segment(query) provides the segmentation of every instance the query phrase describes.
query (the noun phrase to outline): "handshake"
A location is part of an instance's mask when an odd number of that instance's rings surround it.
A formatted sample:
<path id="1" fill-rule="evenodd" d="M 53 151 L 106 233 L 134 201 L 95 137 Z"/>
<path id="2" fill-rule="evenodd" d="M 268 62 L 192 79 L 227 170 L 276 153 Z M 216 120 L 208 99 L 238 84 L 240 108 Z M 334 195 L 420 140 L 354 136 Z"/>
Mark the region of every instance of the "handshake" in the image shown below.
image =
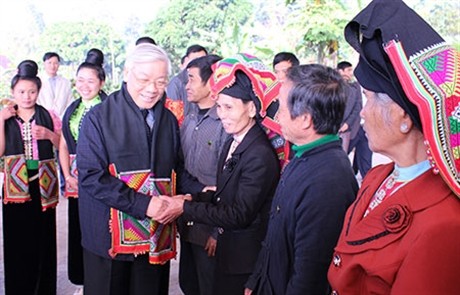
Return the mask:
<path id="1" fill-rule="evenodd" d="M 183 207 L 185 201 L 193 201 L 190 194 L 185 195 L 176 195 L 171 197 L 167 196 L 161 195 L 157 197 L 152 197 L 148 206 L 146 214 L 149 217 L 163 224 L 169 223 L 173 221 L 183 213 Z"/>

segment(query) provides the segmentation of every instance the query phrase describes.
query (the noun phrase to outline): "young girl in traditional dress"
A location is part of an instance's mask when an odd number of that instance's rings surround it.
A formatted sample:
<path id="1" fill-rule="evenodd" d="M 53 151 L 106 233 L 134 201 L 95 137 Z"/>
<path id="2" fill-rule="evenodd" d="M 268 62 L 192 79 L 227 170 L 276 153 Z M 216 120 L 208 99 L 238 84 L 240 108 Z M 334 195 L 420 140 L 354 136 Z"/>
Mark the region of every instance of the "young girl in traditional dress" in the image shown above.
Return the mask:
<path id="1" fill-rule="evenodd" d="M 58 201 L 58 184 L 54 148 L 58 146 L 60 133 L 60 123 L 58 118 L 36 103 L 41 84 L 40 80 L 37 76 L 38 66 L 33 60 L 25 60 L 19 64 L 16 75 L 12 78 L 11 87 L 14 100 L 3 108 L 0 112 L 0 156 L 4 157 L 5 163 L 4 167 L 5 177 L 3 201 L 3 222 L 5 294 L 35 295 L 40 294 L 52 295 L 56 294 L 56 215 L 55 207 Z"/>
<path id="2" fill-rule="evenodd" d="M 68 198 L 68 269 L 68 276 L 70 281 L 74 284 L 79 285 L 83 285 L 83 262 L 78 207 L 78 182 L 76 170 L 76 146 L 81 125 L 85 116 L 90 109 L 101 102 L 107 95 L 101 90 L 105 81 L 105 73 L 102 67 L 103 61 L 103 54 L 99 49 L 93 48 L 87 54 L 86 60 L 81 64 L 77 70 L 75 87 L 80 96 L 80 98 L 71 104 L 67 109 L 63 118 L 63 127 L 60 148 L 59 158 L 66 184 L 66 190 L 65 194 Z"/>

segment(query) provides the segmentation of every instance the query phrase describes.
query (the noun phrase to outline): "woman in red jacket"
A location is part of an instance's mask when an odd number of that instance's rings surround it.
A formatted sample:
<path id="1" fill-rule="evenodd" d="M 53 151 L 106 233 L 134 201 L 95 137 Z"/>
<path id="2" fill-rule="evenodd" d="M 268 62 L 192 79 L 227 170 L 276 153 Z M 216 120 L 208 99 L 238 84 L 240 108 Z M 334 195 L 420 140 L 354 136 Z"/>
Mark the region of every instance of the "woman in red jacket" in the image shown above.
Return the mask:
<path id="1" fill-rule="evenodd" d="M 458 86 L 460 82 L 458 51 L 447 45 L 441 37 L 413 11 L 400 0 L 389 1 L 375 0 L 351 21 L 344 30 L 347 40 L 361 55 L 355 74 L 365 91 L 367 103 L 361 113 L 371 150 L 386 155 L 395 162 L 374 168 L 366 176 L 354 204 L 348 209 L 341 234 L 329 269 L 328 276 L 334 294 L 457 294 L 460 286 L 458 275 L 460 271 L 460 238 L 460 201 L 459 168 L 457 130 L 460 97 Z"/>

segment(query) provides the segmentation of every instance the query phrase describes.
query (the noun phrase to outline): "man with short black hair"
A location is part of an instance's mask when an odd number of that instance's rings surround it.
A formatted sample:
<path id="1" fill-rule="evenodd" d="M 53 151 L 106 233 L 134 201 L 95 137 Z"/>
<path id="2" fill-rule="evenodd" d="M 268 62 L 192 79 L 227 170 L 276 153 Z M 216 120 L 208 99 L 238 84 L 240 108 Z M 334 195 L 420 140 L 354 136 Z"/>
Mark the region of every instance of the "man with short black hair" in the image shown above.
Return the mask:
<path id="1" fill-rule="evenodd" d="M 71 84 L 69 80 L 58 74 L 58 72 L 60 65 L 61 59 L 58 53 L 54 52 L 46 52 L 43 57 L 44 72 L 40 76 L 42 83 L 38 98 L 37 103 L 44 107 L 48 110 L 53 112 L 62 119 L 62 117 L 67 107 L 73 102 L 73 98 L 71 88 Z"/>
<path id="2" fill-rule="evenodd" d="M 182 70 L 170 80 L 166 90 L 167 96 L 170 99 L 174 101 L 179 101 L 183 103 L 183 116 L 186 116 L 189 112 L 191 108 L 195 107 L 187 101 L 187 92 L 185 88 L 188 81 L 188 76 L 186 68 L 187 64 L 194 59 L 208 54 L 207 50 L 202 45 L 195 44 L 188 47 L 185 54 L 183 63 L 181 60 L 181 63 L 184 69 Z"/>
<path id="3" fill-rule="evenodd" d="M 343 118 L 347 93 L 346 84 L 335 70 L 321 65 L 310 64 L 291 68 L 280 90 L 278 119 L 284 138 L 293 144 L 292 150 L 295 154 L 285 168 L 280 180 L 272 203 L 268 228 L 254 271 L 246 284 L 245 295 L 256 294 L 260 295 L 269 294 L 279 295 L 290 294 L 328 294 L 327 271 L 333 251 L 341 230 L 346 209 L 355 198 L 358 186 L 347 156 L 343 150 L 337 133 Z"/>
<path id="4" fill-rule="evenodd" d="M 142 43 L 147 43 L 155 45 L 157 45 L 156 41 L 152 38 L 148 36 L 145 36 L 138 38 L 135 43 L 135 45 L 144 44 Z"/>
<path id="5" fill-rule="evenodd" d="M 282 82 L 284 81 L 288 69 L 294 66 L 298 66 L 300 63 L 298 59 L 293 53 L 289 52 L 280 52 L 275 55 L 273 62 L 273 68 L 276 76 L 279 81 Z"/>
<path id="6" fill-rule="evenodd" d="M 194 194 L 207 190 L 215 190 L 218 162 L 223 146 L 229 136 L 223 128 L 221 121 L 217 115 L 216 101 L 211 96 L 210 78 L 212 74 L 211 66 L 222 58 L 215 55 L 208 55 L 191 60 L 187 65 L 188 79 L 186 86 L 188 102 L 196 105 L 185 118 L 181 128 L 181 141 L 184 158 L 185 170 L 196 180 L 194 184 L 183 188 L 186 193 Z M 180 217 L 178 223 L 178 227 L 180 235 L 181 249 L 179 272 L 179 284 L 185 295 L 212 295 L 212 290 L 215 267 L 215 254 L 217 243 L 217 228 L 185 219 L 185 217 Z"/>
<path id="7" fill-rule="evenodd" d="M 351 153 L 354 148 L 353 166 L 356 175 L 358 171 L 363 179 L 372 166 L 372 152 L 369 147 L 368 141 L 361 123 L 360 113 L 363 107 L 362 92 L 362 88 L 354 78 L 353 71 L 353 67 L 351 63 L 347 61 L 342 61 L 337 64 L 337 70 L 350 88 L 350 92 L 348 98 L 342 125 L 339 131 L 339 134 L 342 139 L 342 146 L 347 154 Z"/>

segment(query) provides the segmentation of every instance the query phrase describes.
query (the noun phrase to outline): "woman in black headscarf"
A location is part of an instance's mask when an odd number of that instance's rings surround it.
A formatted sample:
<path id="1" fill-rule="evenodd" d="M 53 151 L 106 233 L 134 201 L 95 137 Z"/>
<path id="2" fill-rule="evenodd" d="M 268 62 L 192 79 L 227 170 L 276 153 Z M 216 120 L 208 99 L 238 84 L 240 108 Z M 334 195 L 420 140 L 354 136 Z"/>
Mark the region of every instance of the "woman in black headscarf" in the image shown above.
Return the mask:
<path id="1" fill-rule="evenodd" d="M 458 112 L 460 97 L 458 87 L 460 80 L 458 51 L 446 44 L 432 28 L 400 0 L 387 1 L 375 0 L 351 21 L 345 29 L 346 40 L 360 53 L 360 60 L 354 74 L 365 90 L 367 102 L 361 113 L 371 150 L 388 156 L 394 162 L 373 168 L 365 177 L 356 201 L 349 209 L 344 221 L 344 226 L 329 269 L 328 277 L 335 294 L 457 294 L 459 289 L 458 276 L 460 269 L 460 238 L 460 202 L 459 163 Z"/>
<path id="2" fill-rule="evenodd" d="M 190 222 L 204 223 L 220 228 L 217 240 L 216 263 L 217 263 L 212 294 L 229 295 L 244 294 L 244 286 L 255 265 L 267 227 L 271 203 L 279 177 L 280 169 L 279 160 L 264 130 L 258 121 L 265 113 L 264 102 L 267 97 L 274 96 L 278 89 L 274 75 L 255 57 L 243 53 L 221 60 L 214 65 L 211 86 L 217 99 L 217 112 L 226 132 L 232 136 L 224 146 L 218 163 L 217 182 L 216 190 L 194 196 L 192 202 L 185 202 L 180 198 L 162 198 L 170 206 L 155 220 L 168 223 L 183 212 L 184 218 Z"/>

